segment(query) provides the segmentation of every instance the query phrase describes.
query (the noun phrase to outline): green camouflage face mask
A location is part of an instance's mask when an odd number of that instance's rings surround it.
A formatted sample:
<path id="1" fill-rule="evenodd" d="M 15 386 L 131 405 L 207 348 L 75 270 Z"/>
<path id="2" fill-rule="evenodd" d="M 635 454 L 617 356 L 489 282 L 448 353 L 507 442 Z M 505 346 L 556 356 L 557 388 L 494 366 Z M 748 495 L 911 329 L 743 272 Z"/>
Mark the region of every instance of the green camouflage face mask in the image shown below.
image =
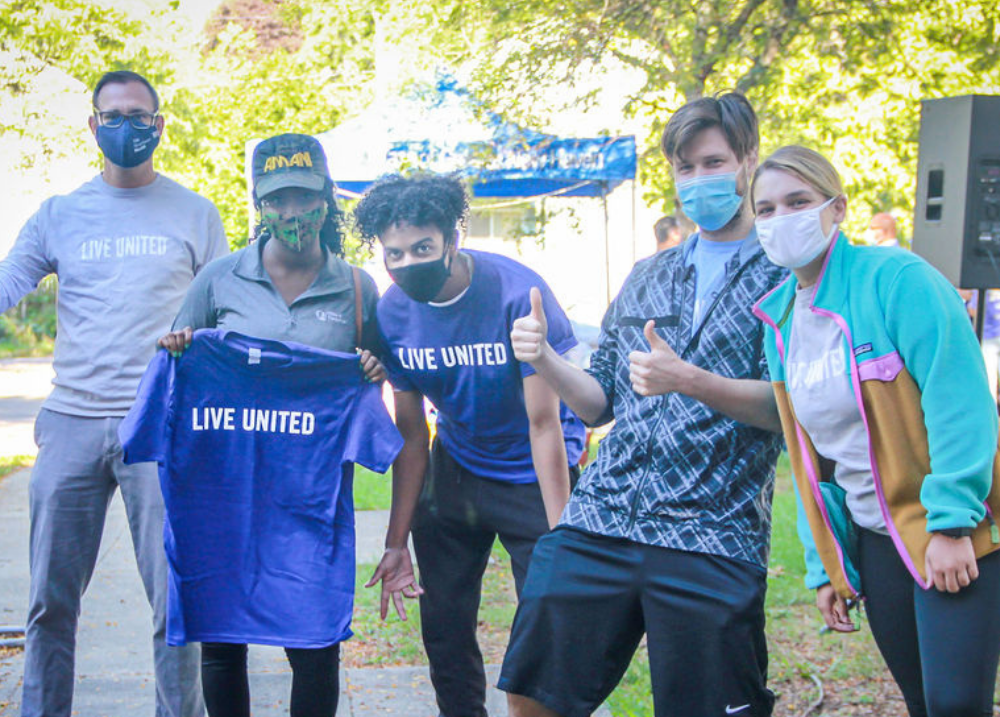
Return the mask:
<path id="1" fill-rule="evenodd" d="M 272 237 L 278 240 L 292 251 L 301 252 L 303 248 L 319 238 L 320 230 L 327 216 L 327 206 L 324 204 L 311 211 L 291 217 L 283 217 L 276 211 L 264 211 L 261 216 L 262 222 Z"/>

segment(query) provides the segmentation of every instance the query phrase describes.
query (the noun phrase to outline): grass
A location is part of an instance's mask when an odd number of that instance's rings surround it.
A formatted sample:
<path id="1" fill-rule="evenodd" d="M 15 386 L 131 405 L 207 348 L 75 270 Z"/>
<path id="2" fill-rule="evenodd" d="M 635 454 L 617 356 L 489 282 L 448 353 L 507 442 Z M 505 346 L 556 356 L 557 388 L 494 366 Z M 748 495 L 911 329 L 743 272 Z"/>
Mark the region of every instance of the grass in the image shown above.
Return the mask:
<path id="1" fill-rule="evenodd" d="M 361 466 L 355 466 L 354 483 L 354 498 L 356 510 L 389 510 L 391 502 L 391 485 L 392 473 L 391 468 L 385 475 L 375 473 Z M 590 444 L 590 461 L 596 456 L 598 442 L 595 438 Z"/>
<path id="2" fill-rule="evenodd" d="M 0 359 L 11 358 L 21 358 L 51 356 L 54 348 L 54 341 L 46 336 L 36 339 L 26 339 L 22 337 L 13 337 L 0 341 Z"/>
<path id="3" fill-rule="evenodd" d="M 391 502 L 391 468 L 385 475 L 375 473 L 361 466 L 355 466 L 354 483 L 354 498 L 356 510 L 388 510 Z"/>
<path id="4" fill-rule="evenodd" d="M 852 635 L 820 634 L 821 619 L 813 604 L 813 594 L 803 586 L 804 566 L 795 529 L 795 504 L 787 458 L 781 456 L 773 506 L 773 532 L 766 607 L 769 654 L 769 685 L 778 697 L 774 717 L 811 714 L 815 717 L 905 717 L 906 709 L 862 618 L 862 630 Z M 378 617 L 379 590 L 362 588 L 374 566 L 359 566 L 354 625 L 355 637 L 345 645 L 344 662 L 346 666 L 412 665 L 427 664 L 420 637 L 419 608 L 416 601 L 408 602 L 409 621 L 403 623 L 393 613 L 384 624 Z M 501 662 L 516 604 L 508 557 L 498 542 L 484 580 L 479 633 L 480 645 L 487 663 Z M 643 717 L 653 714 L 648 659 L 643 645 L 607 704 L 614 717 Z M 360 468 L 355 481 L 368 485 L 375 503 L 387 501 L 388 480 L 381 476 L 362 476 Z M 824 699 L 821 708 L 810 710 L 822 686 Z"/>
<path id="5" fill-rule="evenodd" d="M 22 468 L 33 466 L 35 457 L 27 455 L 16 455 L 14 456 L 0 457 L 0 478 L 9 474 Z"/>
<path id="6" fill-rule="evenodd" d="M 366 667 L 427 664 L 420 634 L 420 613 L 418 600 L 406 600 L 407 618 L 405 622 L 399 619 L 391 606 L 389 615 L 384 623 L 379 616 L 380 590 L 378 586 L 370 589 L 364 588 L 364 584 L 375 569 L 375 565 L 358 565 L 355 606 L 352 626 L 355 636 L 343 647 L 342 660 L 346 667 Z M 498 663 L 502 660 L 516 605 L 509 556 L 498 542 L 495 546 L 483 582 L 482 598 L 479 615 L 479 640 L 486 663 Z"/>

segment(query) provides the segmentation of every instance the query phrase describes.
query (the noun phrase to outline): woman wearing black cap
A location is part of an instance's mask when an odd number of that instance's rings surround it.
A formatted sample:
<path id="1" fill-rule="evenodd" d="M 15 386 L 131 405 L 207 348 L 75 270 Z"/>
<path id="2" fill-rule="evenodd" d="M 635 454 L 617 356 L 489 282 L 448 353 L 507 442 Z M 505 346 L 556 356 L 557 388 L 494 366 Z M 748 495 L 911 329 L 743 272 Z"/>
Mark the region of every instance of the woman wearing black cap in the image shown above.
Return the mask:
<path id="1" fill-rule="evenodd" d="M 323 150 L 315 138 L 297 134 L 284 134 L 262 141 L 253 154 L 254 201 L 260 214 L 252 245 L 210 264 L 192 285 L 170 334 L 160 338 L 160 346 L 178 355 L 190 344 L 194 328 L 221 328 L 260 338 L 295 342 L 331 351 L 352 352 L 360 350 L 360 362 L 369 381 L 383 380 L 383 367 L 371 352 L 378 342 L 376 316 L 377 290 L 371 277 L 343 261 L 342 215 L 336 204 Z M 244 717 L 250 715 L 246 643 L 228 641 L 202 642 L 202 681 L 209 717 Z M 308 648 L 285 648 L 293 670 L 291 717 L 328 717 L 335 714 L 339 690 L 338 677 L 339 643 Z M 353 531 L 353 517 L 347 523 Z"/>

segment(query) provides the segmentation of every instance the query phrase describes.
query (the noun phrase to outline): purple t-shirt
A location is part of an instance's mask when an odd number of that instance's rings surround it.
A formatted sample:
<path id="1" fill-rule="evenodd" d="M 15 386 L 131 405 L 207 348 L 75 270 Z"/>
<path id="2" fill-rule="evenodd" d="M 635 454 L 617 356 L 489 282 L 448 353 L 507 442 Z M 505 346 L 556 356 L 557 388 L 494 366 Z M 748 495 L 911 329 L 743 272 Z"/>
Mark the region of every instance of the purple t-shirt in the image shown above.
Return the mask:
<path id="1" fill-rule="evenodd" d="M 413 301 L 398 286 L 392 285 L 377 305 L 378 322 L 385 348 L 385 366 L 396 391 L 418 391 L 438 409 L 437 434 L 448 452 L 463 467 L 478 476 L 515 483 L 537 482 L 531 456 L 528 422 L 522 380 L 535 371 L 514 358 L 509 334 L 515 320 L 530 313 L 530 288 L 539 287 L 548 323 L 548 342 L 561 355 L 577 344 L 569 321 L 543 279 L 528 267 L 500 255 L 463 249 L 474 261 L 472 281 L 466 292 L 455 301 L 440 306 Z M 585 432 L 583 424 L 564 404 L 560 407 L 568 464 L 575 465 L 582 454 Z"/>
<path id="2" fill-rule="evenodd" d="M 167 640 L 172 646 L 194 641 L 253 643 L 303 648 L 323 647 L 349 638 L 355 579 L 355 543 L 352 486 L 354 462 L 385 473 L 403 444 L 385 408 L 378 387 L 364 382 L 357 357 L 296 344 L 250 338 L 222 330 L 200 330 L 180 360 L 160 350 L 142 378 L 136 403 L 118 429 L 126 462 L 158 461 L 166 512 L 164 536 L 169 568 Z"/>

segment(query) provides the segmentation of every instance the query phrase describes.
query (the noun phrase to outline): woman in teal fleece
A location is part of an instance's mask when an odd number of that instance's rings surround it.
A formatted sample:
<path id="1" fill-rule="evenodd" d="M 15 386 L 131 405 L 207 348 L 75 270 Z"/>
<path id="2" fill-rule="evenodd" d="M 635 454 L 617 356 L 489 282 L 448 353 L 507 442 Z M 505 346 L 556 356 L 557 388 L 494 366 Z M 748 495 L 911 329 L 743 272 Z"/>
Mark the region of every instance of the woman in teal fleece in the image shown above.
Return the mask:
<path id="1" fill-rule="evenodd" d="M 1000 534 L 992 517 L 1000 507 L 1000 483 L 996 469 L 998 423 L 979 349 L 958 294 L 937 271 L 919 257 L 900 249 L 851 246 L 840 230 L 848 203 L 837 171 L 822 155 L 802 147 L 783 147 L 758 167 L 752 190 L 760 242 L 771 261 L 792 270 L 792 276 L 760 301 L 754 310 L 766 325 L 765 349 L 793 469 L 799 501 L 799 533 L 806 549 L 808 585 L 817 589 L 817 605 L 828 627 L 845 633 L 856 629 L 848 615 L 849 606 L 863 598 L 873 634 L 913 716 L 990 715 L 1000 648 Z"/>

